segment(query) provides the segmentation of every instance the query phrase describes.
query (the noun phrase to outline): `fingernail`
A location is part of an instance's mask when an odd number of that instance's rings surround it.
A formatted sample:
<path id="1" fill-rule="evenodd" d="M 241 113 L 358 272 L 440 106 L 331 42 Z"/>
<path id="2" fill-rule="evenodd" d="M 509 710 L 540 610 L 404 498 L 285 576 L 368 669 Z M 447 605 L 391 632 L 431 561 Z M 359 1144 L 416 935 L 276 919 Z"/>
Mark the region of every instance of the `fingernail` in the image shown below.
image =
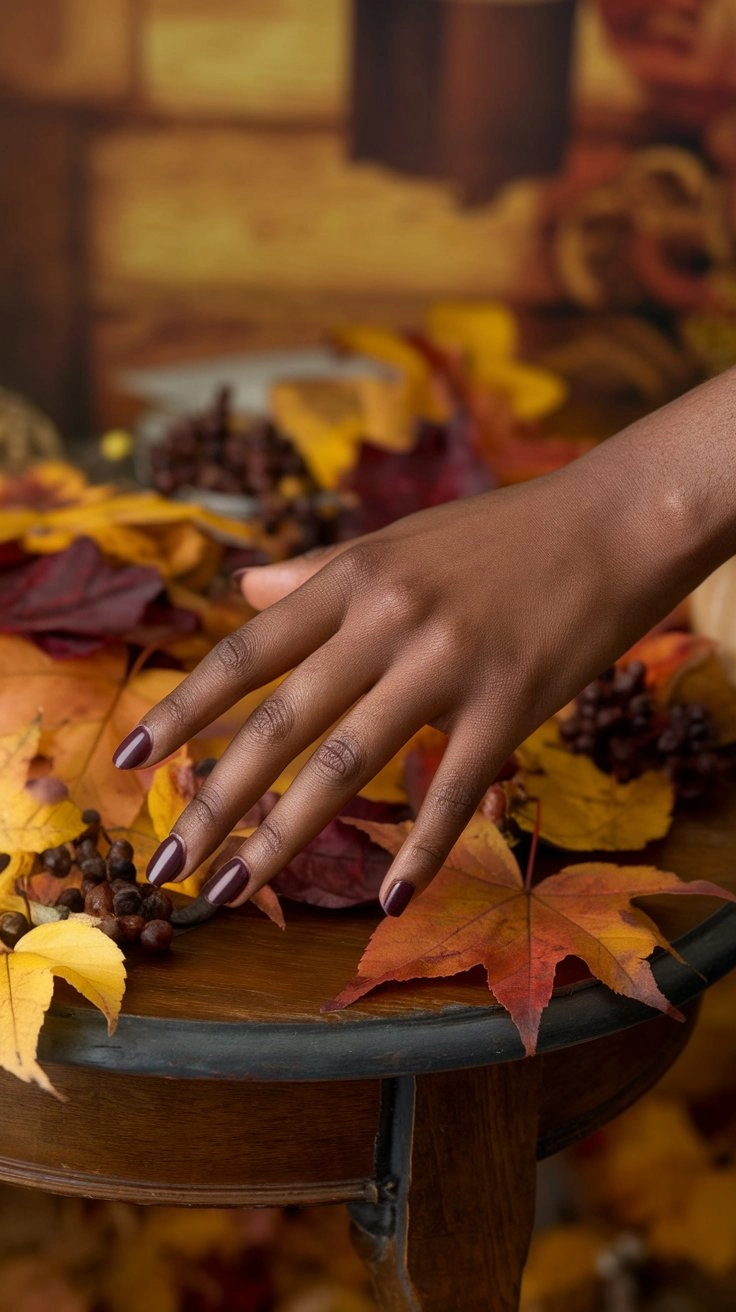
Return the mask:
<path id="1" fill-rule="evenodd" d="M 113 763 L 117 768 L 126 769 L 140 766 L 149 756 L 153 747 L 153 739 L 150 731 L 145 725 L 140 725 L 131 731 L 122 741 L 114 753 L 112 759 Z"/>
<path id="2" fill-rule="evenodd" d="M 148 881 L 157 886 L 171 881 L 179 874 L 184 867 L 186 859 L 186 847 L 183 839 L 177 834 L 171 834 L 167 839 L 163 841 L 154 853 L 147 867 L 146 873 Z"/>
<path id="3" fill-rule="evenodd" d="M 221 905 L 230 901 L 240 893 L 246 886 L 250 877 L 250 873 L 244 861 L 240 858 L 236 857 L 226 864 L 211 877 L 201 890 L 201 895 L 209 902 L 214 905 Z"/>
<path id="4" fill-rule="evenodd" d="M 382 904 L 385 914 L 395 917 L 401 915 L 408 905 L 415 891 L 414 885 L 404 880 L 397 880 L 392 885 Z"/>

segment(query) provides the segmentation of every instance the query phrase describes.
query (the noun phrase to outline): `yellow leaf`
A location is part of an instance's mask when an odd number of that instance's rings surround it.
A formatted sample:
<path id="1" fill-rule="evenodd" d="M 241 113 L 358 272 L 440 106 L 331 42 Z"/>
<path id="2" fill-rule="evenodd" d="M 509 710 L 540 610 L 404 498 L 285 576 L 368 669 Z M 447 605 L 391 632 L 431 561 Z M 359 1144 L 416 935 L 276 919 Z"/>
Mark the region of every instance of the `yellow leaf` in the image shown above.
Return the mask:
<path id="1" fill-rule="evenodd" d="M 13 952 L 0 956 L 0 1066 L 25 1082 L 35 1082 L 49 1092 L 56 1092 L 48 1078 L 35 1061 L 40 1030 L 53 993 L 53 974 L 44 963 L 31 956 L 18 956 Z"/>
<path id="2" fill-rule="evenodd" d="M 156 838 L 160 841 L 169 835 L 175 823 L 195 794 L 194 782 L 192 775 L 192 760 L 185 746 L 172 758 L 156 769 L 147 798 L 148 808 Z"/>
<path id="3" fill-rule="evenodd" d="M 670 1261 L 688 1261 L 718 1276 L 728 1273 L 736 1263 L 736 1233 L 733 1222 L 736 1205 L 736 1168 L 729 1167 L 700 1172 L 690 1179 L 679 1200 L 657 1217 L 648 1233 L 648 1245 L 652 1254 Z"/>
<path id="4" fill-rule="evenodd" d="M 48 847 L 56 846 L 75 837 L 84 827 L 80 811 L 68 798 L 52 803 L 43 803 L 25 786 L 29 764 L 38 751 L 41 729 L 41 719 L 38 715 L 30 725 L 21 725 L 15 732 L 0 737 L 0 852 L 12 855 L 19 853 L 39 853 Z"/>
<path id="5" fill-rule="evenodd" d="M 736 742 L 736 689 L 729 680 L 723 666 L 715 653 L 710 652 L 700 664 L 685 667 L 674 676 L 667 693 L 667 706 L 675 703 L 698 702 L 705 706 L 711 717 L 719 744 L 726 745 Z"/>
<path id="6" fill-rule="evenodd" d="M 403 336 L 388 330 L 368 325 L 357 325 L 336 331 L 334 338 L 338 345 L 349 352 L 370 357 L 382 363 L 398 374 L 405 397 L 405 407 L 413 413 L 414 419 L 419 417 L 432 421 L 441 422 L 449 417 L 450 411 L 446 396 L 438 391 L 434 381 L 431 368 L 425 355 Z"/>
<path id="7" fill-rule="evenodd" d="M 539 728 L 516 752 L 522 768 L 526 800 L 512 800 L 514 817 L 525 830 L 534 830 L 539 802 L 541 838 L 559 847 L 575 851 L 636 850 L 665 835 L 670 827 L 674 798 L 672 787 L 663 772 L 650 771 L 627 783 L 621 783 L 598 769 L 588 757 L 571 753 L 563 746 L 556 723 L 552 720 Z"/>
<path id="8" fill-rule="evenodd" d="M 515 417 L 524 420 L 538 419 L 558 408 L 565 399 L 568 389 L 563 379 L 549 370 L 515 361 L 519 344 L 518 326 L 514 315 L 503 304 L 459 301 L 436 304 L 429 312 L 428 325 L 430 335 L 441 347 L 461 353 L 472 381 L 480 387 L 499 392 L 507 398 Z"/>
<path id="9" fill-rule="evenodd" d="M 427 318 L 427 327 L 432 340 L 446 349 L 462 351 L 475 375 L 480 371 L 487 360 L 509 360 L 517 354 L 519 343 L 517 319 L 506 306 L 496 302 L 447 301 L 438 303 L 430 308 Z"/>
<path id="10" fill-rule="evenodd" d="M 68 798 L 53 804 L 40 804 L 27 789 L 0 789 L 0 851 L 7 853 L 40 853 L 46 849 L 68 841 L 80 834 L 84 826 L 79 808 Z"/>
<path id="11" fill-rule="evenodd" d="M 39 925 L 21 938 L 14 951 L 13 956 L 30 954 L 37 959 L 42 959 L 48 969 L 62 977 L 103 1013 L 108 1023 L 108 1033 L 112 1034 L 116 1026 L 124 993 L 126 974 L 123 954 L 110 938 L 97 929 L 71 918 L 68 920 Z"/>
<path id="12" fill-rule="evenodd" d="M 20 910 L 25 912 L 25 906 L 20 898 L 16 895 L 15 890 L 17 881 L 30 875 L 34 864 L 34 857 L 32 853 L 21 852 L 11 855 L 10 861 L 0 875 L 0 912 L 11 910 Z"/>
<path id="13" fill-rule="evenodd" d="M 610 1241 L 605 1231 L 590 1224 L 579 1223 L 549 1227 L 534 1234 L 522 1278 L 520 1312 L 531 1312 L 534 1307 L 541 1309 L 551 1299 L 569 1299 L 583 1288 L 589 1288 L 593 1292 L 597 1286 L 600 1257 Z"/>
<path id="14" fill-rule="evenodd" d="M 191 530 L 223 544 L 252 545 L 259 533 L 253 526 L 213 514 L 194 503 L 168 500 L 152 492 L 118 494 L 110 487 L 89 487 L 78 470 L 58 463 L 37 465 L 26 475 L 0 477 L 0 542 L 18 539 L 27 550 L 37 553 L 58 552 L 82 535 L 92 538 L 105 553 L 130 562 L 157 567 L 165 578 L 193 568 Z M 182 549 L 183 538 L 175 533 L 169 538 L 161 529 L 188 525 L 191 531 Z"/>
<path id="15" fill-rule="evenodd" d="M 357 391 L 352 380 L 338 381 L 305 380 L 300 382 L 276 384 L 271 393 L 271 404 L 276 422 L 296 446 L 317 483 L 325 489 L 334 489 L 356 461 L 358 446 L 365 435 L 364 416 Z"/>
<path id="16" fill-rule="evenodd" d="M 81 808 L 96 807 L 107 824 L 129 824 L 139 811 L 151 777 L 151 771 L 117 771 L 111 761 L 113 750 L 147 710 L 175 687 L 183 677 L 178 671 L 151 669 L 128 677 L 128 649 L 118 645 L 84 658 L 57 662 L 35 645 L 15 635 L 1 635 L 0 640 L 0 724 L 15 733 L 42 708 L 44 725 L 43 750 L 54 759 L 54 772 L 69 788 L 71 800 Z"/>

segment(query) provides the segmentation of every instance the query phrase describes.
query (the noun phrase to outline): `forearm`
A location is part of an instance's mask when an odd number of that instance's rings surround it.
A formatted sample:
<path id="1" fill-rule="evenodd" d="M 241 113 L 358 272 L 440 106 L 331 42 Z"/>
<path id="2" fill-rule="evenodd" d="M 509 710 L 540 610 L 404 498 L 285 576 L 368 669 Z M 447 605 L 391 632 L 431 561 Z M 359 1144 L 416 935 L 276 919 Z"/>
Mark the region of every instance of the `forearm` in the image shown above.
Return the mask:
<path id="1" fill-rule="evenodd" d="M 660 593 L 663 613 L 696 586 L 703 578 L 736 551 L 736 370 L 730 370 L 627 428 L 579 462 L 583 483 L 604 517 L 600 528 L 605 539 L 605 524 L 619 540 L 620 549 L 631 558 L 632 569 Z"/>

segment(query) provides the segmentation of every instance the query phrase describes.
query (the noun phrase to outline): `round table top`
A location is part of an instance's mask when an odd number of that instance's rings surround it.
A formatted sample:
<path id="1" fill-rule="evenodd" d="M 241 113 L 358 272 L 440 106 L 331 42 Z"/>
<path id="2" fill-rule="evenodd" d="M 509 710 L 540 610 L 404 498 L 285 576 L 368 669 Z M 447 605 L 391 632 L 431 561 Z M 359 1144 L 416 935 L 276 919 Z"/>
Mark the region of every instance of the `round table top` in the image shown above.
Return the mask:
<path id="1" fill-rule="evenodd" d="M 171 954 L 162 960 L 137 954 L 129 959 L 129 979 L 117 1032 L 108 1039 L 101 1015 L 64 984 L 58 989 L 40 1038 L 39 1059 L 122 1071 L 188 1077 L 270 1080 L 346 1079 L 458 1068 L 518 1059 L 523 1053 L 518 1034 L 506 1011 L 493 1001 L 481 969 L 448 979 L 386 985 L 342 1012 L 322 1013 L 319 1007 L 338 994 L 355 973 L 361 953 L 380 915 L 372 908 L 328 912 L 286 902 L 286 931 L 282 931 L 251 907 L 225 913 L 178 936 Z M 700 898 L 657 899 L 656 919 L 689 964 L 686 968 L 667 953 L 658 953 L 653 965 L 659 987 L 679 1006 L 736 965 L 736 907 Z M 736 893 L 736 789 L 725 803 L 685 811 L 664 841 L 627 858 L 639 864 L 650 862 L 686 878 L 709 878 Z M 559 987 L 544 1015 L 539 1038 L 540 1052 L 564 1047 L 642 1022 L 654 1014 L 645 1005 L 617 996 L 595 981 L 587 979 Z M 550 871 L 572 862 L 569 854 L 547 853 L 541 864 Z M 607 860 L 625 859 L 619 854 L 605 854 Z"/>

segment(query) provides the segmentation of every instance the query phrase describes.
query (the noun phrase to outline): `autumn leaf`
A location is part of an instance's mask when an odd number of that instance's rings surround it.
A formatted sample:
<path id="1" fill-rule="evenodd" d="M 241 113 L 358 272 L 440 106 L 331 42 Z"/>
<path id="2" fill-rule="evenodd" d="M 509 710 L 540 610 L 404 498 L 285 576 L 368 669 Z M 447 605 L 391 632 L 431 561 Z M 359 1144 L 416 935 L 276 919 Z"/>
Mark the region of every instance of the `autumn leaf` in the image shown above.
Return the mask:
<path id="1" fill-rule="evenodd" d="M 518 788 L 510 796 L 513 817 L 521 827 L 529 831 L 534 830 L 538 809 L 540 814 L 540 838 L 557 846 L 572 851 L 634 851 L 665 835 L 670 828 L 674 799 L 673 787 L 663 772 L 649 771 L 626 783 L 620 783 L 613 776 L 600 771 L 588 757 L 571 753 L 563 745 L 556 722 L 548 721 L 528 738 L 516 751 L 527 800 L 519 800 Z"/>
<path id="2" fill-rule="evenodd" d="M 171 670 L 151 669 L 129 674 L 127 648 L 116 645 L 87 657 L 58 662 L 22 637 L 0 635 L 0 722 L 8 733 L 20 732 L 41 710 L 43 717 L 42 750 L 53 758 L 53 772 L 68 786 L 70 798 L 80 810 L 96 807 L 110 825 L 131 823 L 140 809 L 152 776 L 151 771 L 120 771 L 112 765 L 113 750 L 147 710 L 175 687 L 184 675 Z"/>
<path id="3" fill-rule="evenodd" d="M 474 447 L 465 417 L 458 414 L 446 425 L 421 424 L 414 448 L 408 452 L 391 452 L 367 442 L 361 445 L 357 462 L 342 481 L 342 488 L 355 496 L 357 508 L 345 514 L 351 536 L 371 532 L 411 513 L 490 490 L 495 484 L 491 471 Z"/>
<path id="4" fill-rule="evenodd" d="M 675 630 L 662 633 L 656 632 L 645 635 L 616 662 L 621 665 L 626 665 L 635 660 L 641 661 L 645 666 L 647 687 L 661 704 L 665 704 L 673 681 L 686 671 L 700 666 L 715 649 L 715 644 L 711 639 L 680 630 Z"/>
<path id="5" fill-rule="evenodd" d="M 0 852 L 12 855 L 23 853 L 37 853 L 71 839 L 81 832 L 83 824 L 79 808 L 64 795 L 58 801 L 44 802 L 28 785 L 28 774 L 30 763 L 38 751 L 41 732 L 41 719 L 38 715 L 31 725 L 23 725 L 15 732 L 0 738 Z"/>
<path id="6" fill-rule="evenodd" d="M 117 493 L 109 486 L 89 486 L 78 469 L 55 462 L 48 465 L 40 464 L 27 474 L 0 476 L 0 542 L 18 540 L 26 551 L 37 554 L 62 551 L 81 536 L 93 539 L 104 553 L 130 563 L 157 568 L 166 579 L 195 568 L 210 540 L 231 545 L 252 545 L 259 535 L 255 527 L 211 513 L 194 503 L 166 499 L 154 492 Z M 182 528 L 186 534 L 182 561 Z M 174 528 L 173 538 L 169 539 L 166 530 Z"/>
<path id="7" fill-rule="evenodd" d="M 643 1233 L 648 1251 L 668 1262 L 689 1262 L 716 1275 L 723 1275 L 736 1264 L 736 1232 L 732 1220 L 736 1195 L 736 1169 L 701 1133 L 682 1102 L 657 1093 L 649 1095 L 604 1129 L 590 1157 L 581 1161 L 582 1179 L 596 1208 L 605 1212 L 617 1226 L 635 1227 Z"/>
<path id="8" fill-rule="evenodd" d="M 633 660 L 640 660 L 646 666 L 646 684 L 658 703 L 665 708 L 678 703 L 700 703 L 707 709 L 720 746 L 736 743 L 736 690 L 719 658 L 717 644 L 709 637 L 680 630 L 673 630 L 665 633 L 650 633 L 640 640 L 618 663 L 626 664 Z"/>
<path id="9" fill-rule="evenodd" d="M 52 996 L 54 975 L 62 977 L 102 1011 L 108 1021 L 108 1034 L 113 1032 L 119 1015 L 126 975 L 123 955 L 111 939 L 97 929 L 71 919 L 38 926 L 24 935 L 13 951 L 0 955 L 0 1067 L 26 1082 L 34 1082 L 51 1093 L 57 1092 L 36 1060 L 39 1033 Z"/>
<path id="10" fill-rule="evenodd" d="M 570 955 L 581 959 L 594 976 L 614 991 L 681 1018 L 658 988 L 647 959 L 656 947 L 674 951 L 648 916 L 631 901 L 656 894 L 703 895 L 735 901 L 736 896 L 707 881 L 681 882 L 676 875 L 645 866 L 622 867 L 595 861 L 568 867 L 528 888 L 514 857 L 493 822 L 475 816 L 452 851 L 440 873 L 399 919 L 387 918 L 376 929 L 362 957 L 356 977 L 324 1010 L 342 1009 L 381 984 L 392 981 L 445 977 L 482 965 L 495 999 L 509 1011 L 528 1054 L 534 1053 L 541 1016 L 552 995 L 557 964 Z M 395 857 L 411 828 L 410 822 L 387 826 L 353 819 L 354 824 Z"/>
<path id="11" fill-rule="evenodd" d="M 0 570 L 0 631 L 38 637 L 55 643 L 54 654 L 81 654 L 127 634 L 137 626 L 143 626 L 149 604 L 162 593 L 163 583 L 157 570 L 135 566 L 112 566 L 104 558 L 94 542 L 80 537 L 62 552 L 38 557 L 27 556 L 13 568 Z M 81 640 L 86 645 L 82 651 L 74 650 Z M 192 625 L 196 625 L 196 617 L 191 616 Z"/>
<path id="12" fill-rule="evenodd" d="M 428 330 L 431 340 L 445 349 L 460 352 L 472 383 L 501 393 L 507 398 L 514 415 L 520 420 L 534 420 L 552 412 L 565 400 L 568 388 L 563 379 L 549 370 L 520 362 L 516 357 L 519 349 L 519 330 L 515 317 L 507 307 L 497 302 L 457 302 L 440 302 L 431 308 L 428 317 Z"/>
<path id="13" fill-rule="evenodd" d="M 272 881 L 274 891 L 284 897 L 312 905 L 333 909 L 353 906 L 375 901 L 390 863 L 387 853 L 353 825 L 344 823 L 347 818 L 357 818 L 384 823 L 404 819 L 407 808 L 356 797 L 304 848 L 289 863 Z"/>

